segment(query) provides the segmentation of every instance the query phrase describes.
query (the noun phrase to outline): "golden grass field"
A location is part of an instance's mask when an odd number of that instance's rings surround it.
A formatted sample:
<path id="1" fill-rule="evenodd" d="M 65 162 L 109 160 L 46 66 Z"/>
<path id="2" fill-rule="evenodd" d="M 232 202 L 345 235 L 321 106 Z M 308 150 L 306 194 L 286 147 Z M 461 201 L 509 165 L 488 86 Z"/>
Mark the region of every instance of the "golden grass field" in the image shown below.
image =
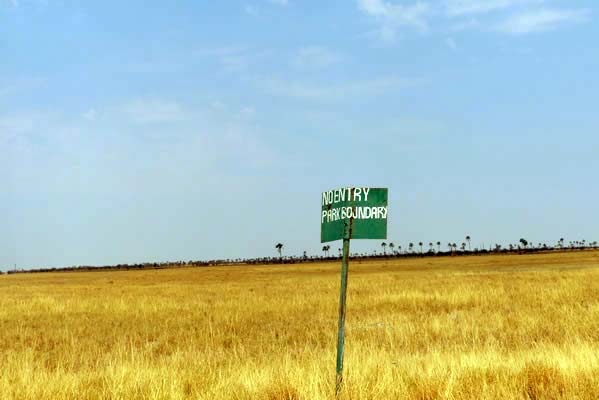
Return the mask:
<path id="1" fill-rule="evenodd" d="M 187 268 L 161 270 L 0 275 L 0 399 L 334 399 L 340 261 L 332 263 L 274 266 Z M 585 251 L 548 254 L 426 258 L 350 263 L 343 399 L 599 399 L 599 252 Z"/>

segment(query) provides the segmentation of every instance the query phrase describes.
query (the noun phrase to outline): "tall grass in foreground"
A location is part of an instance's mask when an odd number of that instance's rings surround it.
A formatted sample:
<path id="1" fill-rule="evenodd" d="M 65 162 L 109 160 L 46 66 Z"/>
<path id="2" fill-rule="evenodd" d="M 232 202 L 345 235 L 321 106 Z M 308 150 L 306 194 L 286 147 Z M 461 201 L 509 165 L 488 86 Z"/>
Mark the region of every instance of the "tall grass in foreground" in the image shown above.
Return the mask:
<path id="1" fill-rule="evenodd" d="M 207 268 L 121 272 L 69 273 L 0 276 L 0 399 L 333 399 L 336 332 L 340 265 L 332 263 L 294 266 Z M 350 263 L 344 390 L 344 399 L 599 399 L 599 251 L 541 255 L 469 257 Z"/>

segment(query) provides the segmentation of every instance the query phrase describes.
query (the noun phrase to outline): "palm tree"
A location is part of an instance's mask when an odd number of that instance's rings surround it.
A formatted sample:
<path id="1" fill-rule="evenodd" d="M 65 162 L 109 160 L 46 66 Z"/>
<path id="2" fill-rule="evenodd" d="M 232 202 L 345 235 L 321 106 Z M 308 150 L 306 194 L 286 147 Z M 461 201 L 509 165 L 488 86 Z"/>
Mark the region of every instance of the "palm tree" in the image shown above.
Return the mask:
<path id="1" fill-rule="evenodd" d="M 462 242 L 461 246 L 461 250 L 464 251 L 465 251 L 466 247 L 466 243 Z"/>
<path id="2" fill-rule="evenodd" d="M 528 243 L 528 241 L 526 239 L 522 238 L 519 241 L 525 249 L 526 247 L 527 249 Z"/>
<path id="3" fill-rule="evenodd" d="M 422 250 L 423 242 L 419 242 L 420 249 L 420 253 L 422 254 Z"/>
<path id="4" fill-rule="evenodd" d="M 329 246 L 326 245 L 322 247 L 322 251 L 324 252 L 326 258 L 327 254 L 328 251 L 329 247 Z"/>
<path id="5" fill-rule="evenodd" d="M 402 246 L 400 245 L 398 245 L 398 254 L 402 254 L 401 253 Z"/>
<path id="6" fill-rule="evenodd" d="M 468 250 L 471 251 L 471 238 L 468 234 L 465 239 L 468 244 Z"/>
<path id="7" fill-rule="evenodd" d="M 433 247 L 433 243 L 431 242 L 429 242 L 430 252 L 431 253 L 435 252 L 434 251 Z"/>
<path id="8" fill-rule="evenodd" d="M 386 250 L 387 244 L 386 242 L 382 242 L 381 245 L 383 249 L 384 255 L 386 255 Z"/>
<path id="9" fill-rule="evenodd" d="M 280 259 L 281 257 L 282 259 L 282 252 L 283 244 L 281 243 L 277 243 L 275 247 L 278 251 Z"/>
<path id="10" fill-rule="evenodd" d="M 409 252 L 411 253 L 413 250 L 414 245 L 411 241 L 409 244 Z"/>
<path id="11" fill-rule="evenodd" d="M 393 242 L 392 242 L 388 245 L 389 247 L 392 255 L 393 253 L 394 255 L 394 250 L 393 250 L 395 246 Z"/>
<path id="12" fill-rule="evenodd" d="M 439 253 L 440 251 L 440 249 L 441 243 L 442 242 L 438 241 L 436 243 L 438 250 Z"/>
<path id="13" fill-rule="evenodd" d="M 559 243 L 559 247 L 562 248 L 563 248 L 564 244 L 564 238 L 560 238 Z"/>

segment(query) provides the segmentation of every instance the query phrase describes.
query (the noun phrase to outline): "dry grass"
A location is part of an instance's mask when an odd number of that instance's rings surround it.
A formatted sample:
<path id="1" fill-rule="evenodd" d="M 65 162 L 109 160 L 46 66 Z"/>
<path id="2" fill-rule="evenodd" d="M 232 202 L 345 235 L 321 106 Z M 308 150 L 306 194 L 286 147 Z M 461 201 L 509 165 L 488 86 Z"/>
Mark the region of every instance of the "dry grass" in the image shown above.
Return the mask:
<path id="1" fill-rule="evenodd" d="M 120 272 L 70 273 L 0 276 L 0 399 L 326 399 L 334 397 L 334 369 L 339 279 L 339 263 L 288 266 L 206 268 Z M 350 263 L 344 399 L 599 399 L 599 253 L 591 251 L 544 255 L 469 257 Z"/>

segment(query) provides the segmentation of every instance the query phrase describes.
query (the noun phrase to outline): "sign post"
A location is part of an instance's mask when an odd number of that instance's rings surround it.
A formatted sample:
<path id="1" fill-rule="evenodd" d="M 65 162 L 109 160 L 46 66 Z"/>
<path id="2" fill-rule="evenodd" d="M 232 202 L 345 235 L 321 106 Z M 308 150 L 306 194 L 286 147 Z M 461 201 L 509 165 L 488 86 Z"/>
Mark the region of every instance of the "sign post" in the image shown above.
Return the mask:
<path id="1" fill-rule="evenodd" d="M 343 367 L 344 344 L 345 332 L 346 300 L 348 273 L 349 252 L 350 242 L 349 237 L 343 237 L 343 244 L 342 266 L 341 275 L 339 313 L 337 347 L 336 370 L 336 394 L 338 394 L 341 388 L 343 376 L 342 377 Z"/>
<path id="2" fill-rule="evenodd" d="M 339 395 L 343 380 L 343 364 L 345 329 L 346 301 L 350 243 L 350 239 L 387 239 L 388 188 L 347 187 L 322 193 L 321 210 L 321 243 L 343 239 L 343 248 L 340 293 L 338 331 L 336 369 L 336 395 Z"/>

